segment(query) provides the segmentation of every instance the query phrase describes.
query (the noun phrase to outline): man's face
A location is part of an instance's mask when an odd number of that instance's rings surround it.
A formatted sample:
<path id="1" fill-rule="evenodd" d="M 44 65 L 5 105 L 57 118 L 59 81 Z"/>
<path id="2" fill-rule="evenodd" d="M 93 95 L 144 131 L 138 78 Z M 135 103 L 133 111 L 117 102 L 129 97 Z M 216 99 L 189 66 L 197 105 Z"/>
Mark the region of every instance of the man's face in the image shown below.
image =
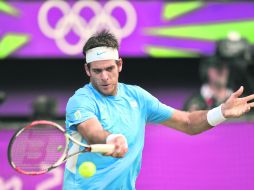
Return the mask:
<path id="1" fill-rule="evenodd" d="M 86 72 L 89 77 L 90 77 L 90 81 L 94 87 L 95 88 L 102 94 L 106 96 L 109 96 L 116 95 L 117 91 L 117 87 L 119 75 L 119 71 L 120 73 L 122 69 L 122 61 L 120 58 L 119 61 L 111 60 L 95 61 L 89 64 L 90 68 L 89 69 L 87 65 L 85 65 Z"/>
<path id="2" fill-rule="evenodd" d="M 208 69 L 208 73 L 209 83 L 216 87 L 217 88 L 225 88 L 227 86 L 229 74 L 229 69 L 225 66 L 220 69 L 216 68 L 213 67 Z"/>

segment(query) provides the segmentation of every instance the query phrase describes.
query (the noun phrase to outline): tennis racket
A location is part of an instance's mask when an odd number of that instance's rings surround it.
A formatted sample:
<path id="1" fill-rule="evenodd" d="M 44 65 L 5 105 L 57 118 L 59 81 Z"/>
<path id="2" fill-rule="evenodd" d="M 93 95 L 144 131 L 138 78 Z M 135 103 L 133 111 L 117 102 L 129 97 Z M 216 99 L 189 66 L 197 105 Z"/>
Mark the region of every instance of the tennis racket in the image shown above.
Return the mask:
<path id="1" fill-rule="evenodd" d="M 78 141 L 68 134 L 66 133 L 65 129 L 56 123 L 49 121 L 42 120 L 40 121 L 35 121 L 25 127 L 18 130 L 12 137 L 8 146 L 8 159 L 11 166 L 17 171 L 23 174 L 32 175 L 37 175 L 46 173 L 62 164 L 69 158 L 78 154 L 87 152 L 108 153 L 114 151 L 114 145 L 106 144 L 96 144 L 90 145 L 84 144 Z M 71 141 L 81 146 L 83 148 L 77 152 L 68 155 L 68 146 Z"/>

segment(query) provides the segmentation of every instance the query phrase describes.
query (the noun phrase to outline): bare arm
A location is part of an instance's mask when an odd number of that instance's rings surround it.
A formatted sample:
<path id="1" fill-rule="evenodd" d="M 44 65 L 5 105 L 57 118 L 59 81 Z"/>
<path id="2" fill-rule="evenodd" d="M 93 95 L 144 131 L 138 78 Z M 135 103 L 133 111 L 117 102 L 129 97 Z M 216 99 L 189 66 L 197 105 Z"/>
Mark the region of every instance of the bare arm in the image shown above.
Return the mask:
<path id="1" fill-rule="evenodd" d="M 162 124 L 166 126 L 170 127 L 188 134 L 193 135 L 198 134 L 202 132 L 212 128 L 213 127 L 209 125 L 207 121 L 207 112 L 209 111 L 197 111 L 191 112 L 191 113 L 178 110 L 175 110 L 171 118 L 161 123 Z"/>
<path id="2" fill-rule="evenodd" d="M 208 124 L 207 117 L 207 115 L 208 111 L 202 111 L 186 112 L 178 110 L 175 110 L 171 118 L 161 123 L 162 124 L 164 125 L 175 129 L 191 135 L 198 134 L 202 132 L 212 128 L 212 126 Z M 234 92 L 222 106 L 222 113 L 225 118 L 234 118 L 239 117 L 250 111 L 254 106 L 254 102 L 250 102 L 254 100 L 254 94 L 251 95 L 246 97 L 240 98 L 243 92 L 243 87 L 241 87 L 238 91 Z"/>
<path id="3" fill-rule="evenodd" d="M 78 132 L 86 139 L 89 144 L 104 144 L 106 143 L 106 139 L 109 134 L 110 134 L 108 131 L 104 130 L 99 121 L 95 118 L 91 118 L 86 121 L 79 124 L 77 128 L 78 128 Z"/>
<path id="4" fill-rule="evenodd" d="M 111 134 L 108 131 L 104 130 L 99 121 L 95 118 L 91 118 L 86 121 L 79 124 L 77 128 L 78 128 L 78 132 L 86 139 L 89 144 L 104 144 L 106 143 L 115 145 L 115 151 L 112 153 L 104 154 L 108 156 L 119 157 L 123 157 L 128 150 L 127 146 L 126 148 L 126 143 L 125 139 L 122 138 L 124 137 L 117 137 L 108 142 L 106 142 L 107 137 Z"/>

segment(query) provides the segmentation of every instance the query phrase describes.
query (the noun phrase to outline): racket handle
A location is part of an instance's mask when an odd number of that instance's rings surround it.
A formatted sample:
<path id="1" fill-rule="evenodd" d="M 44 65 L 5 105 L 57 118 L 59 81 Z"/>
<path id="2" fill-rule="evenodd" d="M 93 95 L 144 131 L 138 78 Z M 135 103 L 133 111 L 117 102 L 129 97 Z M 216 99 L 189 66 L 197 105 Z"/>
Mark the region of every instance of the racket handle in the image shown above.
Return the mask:
<path id="1" fill-rule="evenodd" d="M 91 152 L 105 153 L 109 153 L 114 152 L 115 146 L 116 145 L 110 144 L 93 144 L 95 145 L 90 145 L 91 149 Z"/>

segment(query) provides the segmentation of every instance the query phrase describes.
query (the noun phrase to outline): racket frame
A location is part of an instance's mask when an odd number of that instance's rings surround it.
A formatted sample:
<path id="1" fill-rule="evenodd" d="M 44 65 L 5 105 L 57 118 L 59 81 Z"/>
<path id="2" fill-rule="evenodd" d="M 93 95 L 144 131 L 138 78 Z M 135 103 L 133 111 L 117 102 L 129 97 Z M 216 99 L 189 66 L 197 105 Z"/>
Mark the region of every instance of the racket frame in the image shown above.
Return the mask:
<path id="1" fill-rule="evenodd" d="M 66 134 L 64 129 L 59 125 L 53 122 L 44 120 L 37 120 L 39 121 L 34 121 L 28 125 L 17 130 L 12 137 L 8 146 L 8 159 L 9 163 L 12 167 L 14 169 L 20 173 L 28 175 L 37 175 L 46 173 L 62 164 L 66 159 L 67 157 L 68 148 L 69 142 L 69 138 Z M 62 131 L 66 141 L 65 147 L 61 157 L 50 167 L 44 170 L 37 172 L 31 172 L 25 171 L 16 166 L 16 164 L 12 161 L 11 154 L 11 148 L 16 138 L 25 130 L 33 127 L 34 126 L 39 125 L 37 124 L 46 125 L 50 125 L 55 127 Z"/>
<path id="2" fill-rule="evenodd" d="M 78 141 L 70 135 L 66 133 L 65 129 L 60 125 L 54 122 L 45 120 L 37 120 L 39 121 L 34 121 L 28 125 L 16 131 L 12 137 L 8 146 L 8 161 L 12 168 L 14 168 L 17 172 L 28 175 L 37 175 L 46 173 L 64 163 L 69 158 L 75 155 L 78 155 L 85 152 L 101 152 L 99 153 L 113 152 L 115 147 L 113 146 L 115 145 L 105 144 L 99 144 L 89 145 L 82 143 Z M 53 165 L 46 169 L 38 172 L 31 172 L 25 171 L 16 166 L 11 157 L 11 148 L 16 138 L 25 130 L 33 127 L 34 126 L 35 126 L 39 124 L 44 125 L 50 125 L 55 127 L 61 131 L 65 137 L 66 141 L 66 144 L 63 152 L 62 155 Z M 76 144 L 81 146 L 85 148 L 84 149 L 69 155 L 68 154 L 68 150 L 70 141 L 72 141 Z"/>

